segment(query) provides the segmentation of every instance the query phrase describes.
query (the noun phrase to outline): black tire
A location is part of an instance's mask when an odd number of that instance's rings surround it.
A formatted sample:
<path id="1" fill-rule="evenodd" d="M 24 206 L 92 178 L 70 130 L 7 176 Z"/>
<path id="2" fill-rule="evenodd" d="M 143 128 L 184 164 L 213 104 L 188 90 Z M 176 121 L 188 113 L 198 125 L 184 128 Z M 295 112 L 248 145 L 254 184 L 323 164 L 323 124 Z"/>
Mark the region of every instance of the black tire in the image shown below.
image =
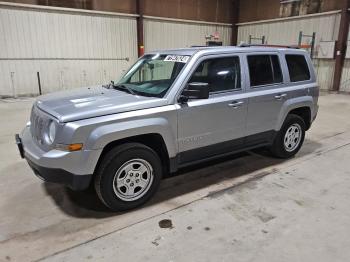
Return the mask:
<path id="1" fill-rule="evenodd" d="M 160 158 L 154 150 L 140 143 L 128 143 L 116 147 L 111 150 L 103 157 L 102 161 L 97 170 L 94 183 L 96 192 L 101 201 L 109 208 L 114 211 L 123 211 L 135 208 L 143 204 L 153 196 L 159 186 L 162 176 L 162 167 Z M 114 190 L 113 182 L 116 172 L 127 162 L 135 158 L 147 161 L 151 166 L 153 170 L 153 181 L 149 184 L 151 184 L 143 196 L 135 200 L 128 200 L 126 201 L 117 196 Z"/>
<path id="2" fill-rule="evenodd" d="M 276 157 L 281 158 L 289 158 L 295 155 L 300 149 L 303 143 L 305 136 L 306 125 L 303 119 L 297 115 L 293 114 L 288 114 L 281 128 L 278 132 L 270 149 L 271 153 Z M 293 150 L 289 151 L 287 151 L 285 147 L 284 142 L 285 135 L 288 129 L 295 124 L 300 125 L 301 129 L 301 138 L 299 143 Z"/>

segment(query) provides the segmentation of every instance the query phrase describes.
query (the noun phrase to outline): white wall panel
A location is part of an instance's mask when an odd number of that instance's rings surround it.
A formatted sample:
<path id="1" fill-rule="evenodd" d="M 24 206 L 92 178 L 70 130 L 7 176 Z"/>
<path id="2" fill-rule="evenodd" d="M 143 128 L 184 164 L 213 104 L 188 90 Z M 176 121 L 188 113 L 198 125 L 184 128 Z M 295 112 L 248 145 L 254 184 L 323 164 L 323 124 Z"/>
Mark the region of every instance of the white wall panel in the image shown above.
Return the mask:
<path id="1" fill-rule="evenodd" d="M 323 90 L 328 90 L 332 89 L 335 64 L 335 60 L 331 59 L 314 59 L 313 61 L 318 83 L 320 85 L 320 89 Z"/>
<path id="2" fill-rule="evenodd" d="M 297 45 L 299 33 L 301 30 L 305 34 L 311 35 L 314 32 L 316 32 L 316 50 L 320 41 L 332 41 L 336 40 L 339 32 L 340 14 L 338 13 L 326 14 L 328 15 L 306 17 L 302 18 L 273 21 L 270 21 L 257 24 L 244 24 L 239 26 L 238 31 L 238 43 L 243 42 L 248 42 L 249 36 L 250 34 L 254 37 L 261 37 L 264 35 L 268 44 L 293 45 Z M 315 70 L 317 75 L 317 79 L 321 89 L 327 90 L 332 87 L 335 62 L 334 59 L 314 59 Z M 307 44 L 310 39 L 304 38 L 303 40 L 303 44 Z"/>
<path id="3" fill-rule="evenodd" d="M 220 39 L 223 43 L 223 45 L 230 45 L 231 33 L 231 27 L 224 25 L 217 25 L 190 23 L 175 21 L 170 21 L 149 19 L 145 19 L 144 25 L 145 49 L 147 51 L 175 48 L 182 48 L 189 47 L 193 45 L 205 45 L 206 43 L 205 36 L 212 34 L 217 30 L 219 33 Z"/>
<path id="4" fill-rule="evenodd" d="M 93 85 L 107 82 L 111 79 L 115 79 L 137 59 L 136 26 L 136 19 L 132 17 L 125 17 L 112 15 L 94 14 L 74 12 L 8 7 L 0 7 L 0 96 L 38 94 L 37 72 L 40 72 L 43 93 L 88 85 Z"/>
<path id="5" fill-rule="evenodd" d="M 346 57 L 342 73 L 342 75 L 340 87 L 340 91 L 350 92 L 350 26 L 349 28 L 348 40 L 347 44 Z"/>
<path id="6" fill-rule="evenodd" d="M 340 87 L 340 91 L 350 92 L 350 59 L 346 59 L 344 65 L 342 73 L 342 77 Z"/>
<path id="7" fill-rule="evenodd" d="M 244 24 L 239 26 L 238 31 L 238 43 L 242 42 L 248 42 L 249 36 L 258 37 L 265 35 L 268 44 L 294 45 L 298 44 L 299 33 L 301 30 L 305 34 L 311 35 L 314 32 L 316 32 L 316 46 L 320 40 L 327 41 L 332 40 L 336 40 L 338 35 L 340 19 L 340 14 L 328 14 L 330 15 L 307 17 L 300 19 L 296 19 L 272 21 L 255 24 Z M 303 43 L 308 42 L 306 38 L 303 42 Z"/>

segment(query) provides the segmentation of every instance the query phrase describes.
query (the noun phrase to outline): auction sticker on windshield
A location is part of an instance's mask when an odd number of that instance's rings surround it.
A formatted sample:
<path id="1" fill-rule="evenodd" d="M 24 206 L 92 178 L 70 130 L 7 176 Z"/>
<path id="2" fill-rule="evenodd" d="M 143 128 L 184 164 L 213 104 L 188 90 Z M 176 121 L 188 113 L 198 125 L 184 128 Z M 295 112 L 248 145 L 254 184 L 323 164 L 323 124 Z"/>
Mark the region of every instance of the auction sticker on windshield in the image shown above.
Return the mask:
<path id="1" fill-rule="evenodd" d="M 163 60 L 166 61 L 177 62 L 186 63 L 190 57 L 191 56 L 187 56 L 171 55 L 167 55 L 165 59 Z"/>

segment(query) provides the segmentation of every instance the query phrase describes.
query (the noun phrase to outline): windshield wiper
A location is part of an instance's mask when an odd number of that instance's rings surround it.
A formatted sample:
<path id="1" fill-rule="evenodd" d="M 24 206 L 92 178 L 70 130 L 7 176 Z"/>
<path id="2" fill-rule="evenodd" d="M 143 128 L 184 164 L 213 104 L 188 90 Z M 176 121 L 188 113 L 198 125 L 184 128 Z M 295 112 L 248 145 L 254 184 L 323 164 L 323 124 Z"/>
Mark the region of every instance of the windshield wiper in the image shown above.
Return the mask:
<path id="1" fill-rule="evenodd" d="M 114 83 L 112 80 L 109 86 L 113 88 L 118 90 L 125 91 L 133 95 L 137 95 L 136 94 L 132 89 L 125 85 L 121 84 L 114 84 Z"/>

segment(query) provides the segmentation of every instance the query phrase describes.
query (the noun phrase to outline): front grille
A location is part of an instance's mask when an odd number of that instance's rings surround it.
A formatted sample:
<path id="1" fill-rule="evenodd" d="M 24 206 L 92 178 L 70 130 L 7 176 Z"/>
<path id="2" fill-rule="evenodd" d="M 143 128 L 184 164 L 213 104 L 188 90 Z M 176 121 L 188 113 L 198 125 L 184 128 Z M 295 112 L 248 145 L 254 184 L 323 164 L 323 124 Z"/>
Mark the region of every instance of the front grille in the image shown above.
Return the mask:
<path id="1" fill-rule="evenodd" d="M 34 105 L 32 109 L 30 120 L 31 123 L 30 128 L 31 134 L 34 139 L 39 143 L 37 144 L 43 144 L 44 131 L 48 122 L 47 116 L 46 118 L 44 114 Z"/>

